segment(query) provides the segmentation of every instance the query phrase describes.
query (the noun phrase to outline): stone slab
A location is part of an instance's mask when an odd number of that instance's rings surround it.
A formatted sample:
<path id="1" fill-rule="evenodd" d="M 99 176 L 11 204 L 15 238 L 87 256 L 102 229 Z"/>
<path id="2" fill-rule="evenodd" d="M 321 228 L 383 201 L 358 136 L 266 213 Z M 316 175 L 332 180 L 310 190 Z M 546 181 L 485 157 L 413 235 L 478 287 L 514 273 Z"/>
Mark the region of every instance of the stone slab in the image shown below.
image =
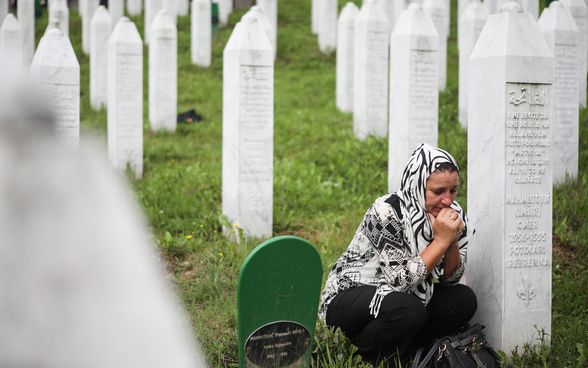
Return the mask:
<path id="1" fill-rule="evenodd" d="M 0 29 L 0 58 L 6 63 L 14 65 L 17 68 L 24 66 L 24 62 L 22 42 L 22 35 L 20 25 L 16 17 L 12 14 L 8 14 L 5 18 Z"/>
<path id="2" fill-rule="evenodd" d="M 90 104 L 93 109 L 98 110 L 107 106 L 108 95 L 107 80 L 108 48 L 108 42 L 112 28 L 112 21 L 108 9 L 101 5 L 97 9 L 94 14 L 91 24 L 91 38 L 90 42 L 92 51 L 90 55 Z"/>
<path id="3" fill-rule="evenodd" d="M 23 49 L 23 61 L 28 65 L 32 60 L 35 50 L 35 19 L 34 0 L 17 0 L 17 17 L 20 25 L 23 43 L 22 45 Z"/>
<path id="4" fill-rule="evenodd" d="M 341 112 L 353 112 L 353 91 L 354 63 L 355 20 L 359 11 L 357 7 L 354 3 L 348 2 L 343 8 L 338 19 L 338 23 L 336 65 L 336 105 Z"/>
<path id="5" fill-rule="evenodd" d="M 191 4 L 191 59 L 192 63 L 204 67 L 210 67 L 212 55 L 212 47 L 211 2 L 208 0 L 193 0 Z"/>

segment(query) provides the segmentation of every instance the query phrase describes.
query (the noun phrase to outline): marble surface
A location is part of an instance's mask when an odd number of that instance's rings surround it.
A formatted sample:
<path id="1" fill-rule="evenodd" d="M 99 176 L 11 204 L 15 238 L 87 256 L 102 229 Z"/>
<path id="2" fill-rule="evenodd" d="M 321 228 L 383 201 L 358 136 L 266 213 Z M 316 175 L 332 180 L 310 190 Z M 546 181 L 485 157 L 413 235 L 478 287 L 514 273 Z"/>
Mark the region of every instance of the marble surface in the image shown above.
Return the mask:
<path id="1" fill-rule="evenodd" d="M 476 231 L 469 242 L 466 274 L 468 285 L 472 287 L 478 298 L 478 310 L 472 320 L 485 324 L 489 344 L 509 354 L 517 345 L 520 350 L 525 343 L 536 344 L 538 340 L 537 328 L 544 329 L 548 340 L 551 333 L 551 300 L 552 166 L 551 159 L 553 56 L 531 14 L 523 13 L 520 6 L 509 2 L 499 12 L 489 17 L 470 58 L 469 78 L 468 143 L 468 213 L 471 225 Z"/>
<path id="2" fill-rule="evenodd" d="M 336 49 L 337 41 L 337 22 L 338 4 L 337 0 L 321 0 L 319 10 L 319 14 L 320 20 L 318 32 L 318 40 L 319 48 L 322 53 L 328 54 L 332 52 Z"/>
<path id="3" fill-rule="evenodd" d="M 147 45 L 149 42 L 150 31 L 151 25 L 157 13 L 164 7 L 163 0 L 145 0 L 144 21 L 144 41 Z M 88 1 L 90 0 L 85 0 Z"/>
<path id="4" fill-rule="evenodd" d="M 153 23 L 151 31 L 151 41 L 149 49 L 149 117 L 152 132 L 162 130 L 171 132 L 175 132 L 177 120 L 177 94 L 178 85 L 177 60 L 177 29 L 172 17 L 165 9 L 162 9 L 156 17 Z"/>
<path id="5" fill-rule="evenodd" d="M 449 13 L 445 1 L 433 0 L 425 0 L 422 5 L 425 12 L 432 20 L 439 35 L 439 90 L 445 92 L 447 75 L 447 40 L 448 36 L 447 31 L 447 25 L 449 21 Z"/>
<path id="6" fill-rule="evenodd" d="M 222 205 L 222 211 L 230 222 L 233 230 L 237 232 L 242 229 L 247 236 L 266 238 L 272 236 L 273 212 L 273 153 L 274 125 L 274 62 L 272 46 L 256 17 L 247 13 L 235 27 L 225 47 L 223 54 L 223 128 Z"/>
<path id="7" fill-rule="evenodd" d="M 113 166 L 123 172 L 129 167 L 137 179 L 142 178 L 143 170 L 143 44 L 135 25 L 126 17 L 122 17 L 115 26 L 108 43 L 108 62 L 107 83 L 108 87 L 107 132 L 109 157 Z"/>
<path id="8" fill-rule="evenodd" d="M 375 0 L 366 0 L 360 10 L 356 18 L 355 25 L 354 57 L 353 126 L 355 136 L 361 140 L 371 135 L 378 137 L 386 137 L 388 128 L 388 63 L 389 59 L 388 52 L 389 43 L 388 22 L 380 3 Z"/>
<path id="9" fill-rule="evenodd" d="M 20 25 L 16 17 L 12 14 L 8 14 L 4 19 L 0 29 L 0 58 L 6 63 L 11 64 L 19 68 L 24 66 L 23 50 L 22 43 L 22 35 Z"/>
<path id="10" fill-rule="evenodd" d="M 17 0 L 17 10 L 16 14 L 19 21 L 23 43 L 22 45 L 23 49 L 23 59 L 25 64 L 29 64 L 32 60 L 35 50 L 35 23 L 34 4 L 34 0 Z"/>
<path id="11" fill-rule="evenodd" d="M 39 84 L 41 89 L 44 93 L 55 117 L 55 125 L 57 135 L 64 145 L 75 149 L 79 146 L 80 126 L 80 67 L 69 38 L 62 34 L 58 28 L 52 28 L 47 31 L 40 41 L 30 67 L 31 78 Z"/>
<path id="12" fill-rule="evenodd" d="M 51 0 L 49 8 L 49 25 L 56 25 L 61 31 L 65 36 L 69 37 L 69 11 L 68 6 L 66 0 Z"/>
<path id="13" fill-rule="evenodd" d="M 233 9 L 233 1 L 231 0 L 217 0 L 219 15 L 219 21 L 221 25 L 226 25 L 228 22 L 229 15 L 232 13 Z"/>
<path id="14" fill-rule="evenodd" d="M 209 15 L 211 12 L 211 2 L 208 0 L 193 0 L 191 4 L 191 62 L 202 67 L 210 67 L 212 55 L 212 42 L 211 19 Z"/>
<path id="15" fill-rule="evenodd" d="M 336 105 L 339 110 L 345 112 L 353 112 L 353 78 L 354 42 L 355 20 L 359 11 L 355 4 L 348 2 L 343 8 L 339 16 L 337 27 L 338 28 L 337 39 L 336 62 Z"/>
<path id="16" fill-rule="evenodd" d="M 278 43 L 277 45 L 278 35 L 278 0 L 257 0 L 257 4 L 263 11 L 272 27 L 273 34 L 270 38 L 270 43 L 273 45 L 274 57 L 275 58 L 277 54 Z M 321 0 L 320 4 L 321 8 L 319 8 L 319 16 L 320 18 L 322 3 L 329 0 Z M 320 19 L 319 26 L 319 33 L 322 26 L 322 19 Z"/>
<path id="17" fill-rule="evenodd" d="M 121 17 L 124 16 L 124 0 L 108 0 L 108 9 L 112 19 L 113 24 L 116 24 Z"/>
<path id="18" fill-rule="evenodd" d="M 143 1 L 141 0 L 128 0 L 126 1 L 126 5 L 127 13 L 131 16 L 140 16 L 143 10 Z"/>
<path id="19" fill-rule="evenodd" d="M 0 0 L 0 26 L 2 26 L 4 20 L 7 15 L 8 13 L 9 15 L 9 1 L 7 0 Z"/>
<path id="20" fill-rule="evenodd" d="M 489 15 L 486 5 L 479 0 L 471 0 L 467 8 L 465 9 L 461 19 L 460 25 L 461 45 L 459 49 L 459 67 L 458 74 L 459 78 L 458 93 L 458 109 L 459 113 L 458 118 L 460 123 L 463 128 L 467 128 L 468 106 L 468 61 L 471 53 Z"/>
<path id="21" fill-rule="evenodd" d="M 258 23 L 259 23 L 266 34 L 274 50 L 274 59 L 276 55 L 277 44 L 277 40 L 273 37 L 277 35 L 273 31 L 273 27 L 267 16 L 259 5 L 255 5 L 250 8 L 249 12 L 254 15 L 258 19 Z"/>
<path id="22" fill-rule="evenodd" d="M 95 12 L 91 22 L 91 37 L 90 44 L 93 51 L 90 55 L 90 104 L 93 109 L 97 110 L 106 107 L 108 90 L 107 85 L 108 41 L 112 30 L 112 21 L 108 9 L 103 6 L 99 6 Z"/>
<path id="23" fill-rule="evenodd" d="M 579 53 L 578 51 L 579 61 L 579 102 L 580 106 L 585 107 L 587 106 L 587 86 L 588 64 L 587 51 L 588 53 L 588 14 L 586 5 L 583 0 L 559 0 L 568 10 L 573 17 L 580 32 Z"/>
<path id="24" fill-rule="evenodd" d="M 83 9 L 84 11 L 84 15 L 82 18 L 82 49 L 85 54 L 89 55 L 91 51 L 90 48 L 90 30 L 91 22 L 94 12 L 98 8 L 99 4 L 99 0 L 85 0 L 85 5 Z"/>
<path id="25" fill-rule="evenodd" d="M 394 191 L 398 189 L 403 170 L 410 155 L 417 146 L 423 142 L 437 147 L 438 135 L 438 65 L 439 59 L 438 52 L 439 36 L 432 21 L 425 13 L 420 5 L 413 3 L 408 8 L 401 16 L 392 34 L 390 44 L 390 108 L 388 156 L 388 191 Z"/>
<path id="26" fill-rule="evenodd" d="M 579 74 L 578 69 L 578 56 L 580 34 L 573 18 L 567 9 L 558 1 L 554 1 L 542 13 L 538 25 L 544 37 L 554 56 L 554 67 L 553 98 L 554 104 L 553 127 L 553 140 L 552 144 L 553 154 L 553 180 L 555 184 L 565 181 L 567 175 L 573 178 L 577 178 L 578 170 L 579 140 L 579 124 L 578 87 Z"/>

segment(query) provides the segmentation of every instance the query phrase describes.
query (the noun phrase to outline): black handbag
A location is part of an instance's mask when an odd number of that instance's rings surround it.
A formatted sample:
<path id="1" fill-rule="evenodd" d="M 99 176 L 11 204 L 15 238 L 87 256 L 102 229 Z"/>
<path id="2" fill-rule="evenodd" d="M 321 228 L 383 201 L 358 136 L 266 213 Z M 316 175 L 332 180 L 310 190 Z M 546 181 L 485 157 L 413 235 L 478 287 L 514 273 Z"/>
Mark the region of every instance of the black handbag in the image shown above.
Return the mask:
<path id="1" fill-rule="evenodd" d="M 413 368 L 476 368 L 480 367 L 491 368 L 496 368 L 500 367 L 500 358 L 493 348 L 489 345 L 483 332 L 484 326 L 478 323 L 467 327 L 457 334 L 449 336 L 445 336 L 435 340 L 425 354 L 425 348 L 418 349 L 413 361 Z"/>

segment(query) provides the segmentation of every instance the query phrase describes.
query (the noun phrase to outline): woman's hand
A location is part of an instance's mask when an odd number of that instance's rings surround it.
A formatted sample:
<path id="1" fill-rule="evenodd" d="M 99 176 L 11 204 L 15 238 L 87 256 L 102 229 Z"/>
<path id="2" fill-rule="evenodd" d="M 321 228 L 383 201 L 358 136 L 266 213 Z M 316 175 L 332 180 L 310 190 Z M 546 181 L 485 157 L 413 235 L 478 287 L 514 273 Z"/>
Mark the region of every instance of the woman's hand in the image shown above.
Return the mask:
<path id="1" fill-rule="evenodd" d="M 435 239 L 445 246 L 445 250 L 453 244 L 457 242 L 463 231 L 465 226 L 458 213 L 454 210 L 450 208 L 443 208 L 432 222 Z"/>

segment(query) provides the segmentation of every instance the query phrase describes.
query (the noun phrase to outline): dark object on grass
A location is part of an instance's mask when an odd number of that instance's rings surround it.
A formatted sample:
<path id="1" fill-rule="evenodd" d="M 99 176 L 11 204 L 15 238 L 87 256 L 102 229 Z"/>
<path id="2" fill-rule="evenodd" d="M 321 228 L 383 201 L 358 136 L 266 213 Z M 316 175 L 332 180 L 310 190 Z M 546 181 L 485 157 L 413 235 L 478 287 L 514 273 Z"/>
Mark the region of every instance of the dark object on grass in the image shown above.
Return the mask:
<path id="1" fill-rule="evenodd" d="M 494 368 L 500 367 L 500 359 L 498 355 L 488 343 L 483 332 L 484 326 L 478 323 L 467 327 L 456 335 L 445 336 L 435 340 L 431 347 L 427 351 L 423 348 L 419 349 L 413 361 L 413 368 L 426 368 L 430 367 L 449 368 L 475 368 L 479 367 Z M 421 356 L 426 353 L 425 357 Z"/>
<path id="2" fill-rule="evenodd" d="M 192 123 L 197 122 L 203 120 L 203 117 L 199 114 L 197 113 L 195 109 L 191 109 L 177 115 L 177 123 Z"/>

